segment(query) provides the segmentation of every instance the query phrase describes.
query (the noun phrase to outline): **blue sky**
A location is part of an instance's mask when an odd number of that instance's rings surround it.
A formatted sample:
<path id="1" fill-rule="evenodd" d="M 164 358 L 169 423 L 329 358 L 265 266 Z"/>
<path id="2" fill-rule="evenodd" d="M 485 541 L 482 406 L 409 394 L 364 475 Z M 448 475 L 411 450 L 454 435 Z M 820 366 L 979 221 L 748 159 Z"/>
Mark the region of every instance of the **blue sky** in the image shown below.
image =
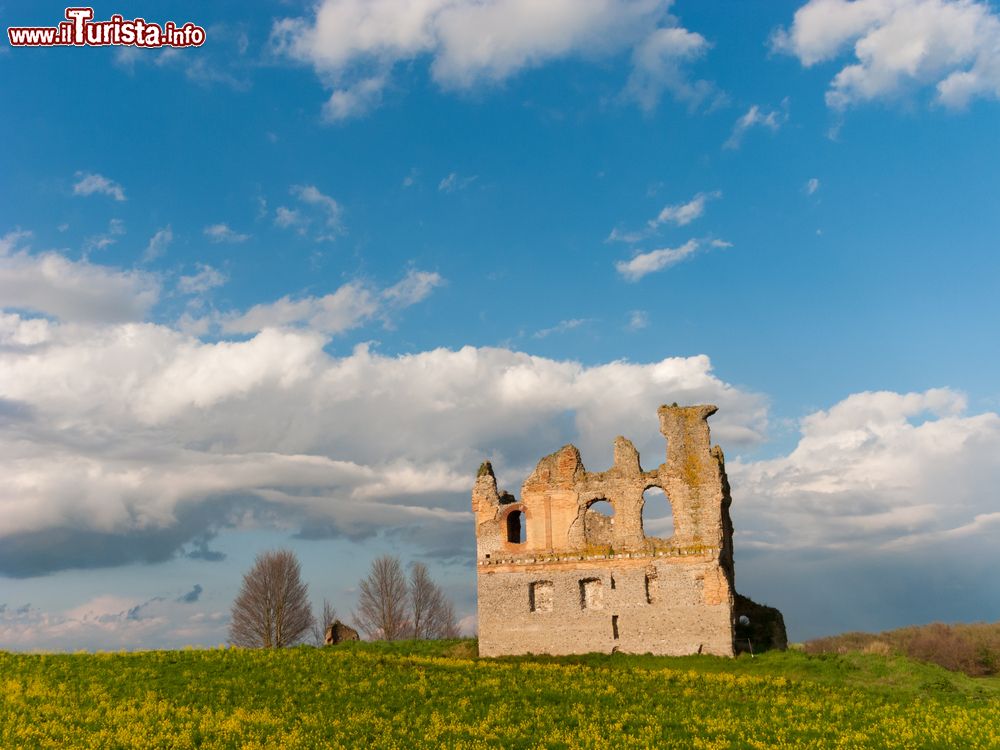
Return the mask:
<path id="1" fill-rule="evenodd" d="M 208 31 L 201 49 L 0 48 L 4 110 L 0 130 L 0 464 L 0 648 L 118 648 L 220 643 L 241 574 L 260 550 L 287 545 L 300 555 L 312 594 L 350 615 L 357 582 L 374 556 L 386 552 L 429 562 L 473 630 L 475 603 L 469 490 L 480 459 L 493 459 L 503 485 L 515 491 L 538 458 L 572 440 L 591 470 L 607 466 L 615 434 L 634 438 L 648 468 L 663 460 L 654 409 L 665 401 L 719 403 L 712 436 L 726 449 L 733 486 L 738 590 L 784 610 L 792 638 L 929 621 L 999 619 L 995 537 L 1000 525 L 1000 388 L 997 384 L 1000 205 L 1000 8 L 971 0 L 822 0 L 758 3 L 610 0 L 563 3 L 326 0 L 315 3 L 97 4 L 94 15 L 196 22 Z M 3 26 L 56 25 L 65 5 L 14 2 L 0 5 Z"/>

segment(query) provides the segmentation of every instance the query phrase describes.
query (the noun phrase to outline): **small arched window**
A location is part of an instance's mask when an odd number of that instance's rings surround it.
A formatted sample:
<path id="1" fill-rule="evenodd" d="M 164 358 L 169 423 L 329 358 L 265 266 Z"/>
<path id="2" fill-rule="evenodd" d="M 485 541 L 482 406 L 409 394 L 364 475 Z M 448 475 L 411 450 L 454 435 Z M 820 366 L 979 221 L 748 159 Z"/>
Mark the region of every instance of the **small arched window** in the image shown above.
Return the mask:
<path id="1" fill-rule="evenodd" d="M 508 543 L 519 544 L 526 542 L 524 516 L 523 510 L 514 510 L 507 514 L 506 521 L 506 537 Z"/>

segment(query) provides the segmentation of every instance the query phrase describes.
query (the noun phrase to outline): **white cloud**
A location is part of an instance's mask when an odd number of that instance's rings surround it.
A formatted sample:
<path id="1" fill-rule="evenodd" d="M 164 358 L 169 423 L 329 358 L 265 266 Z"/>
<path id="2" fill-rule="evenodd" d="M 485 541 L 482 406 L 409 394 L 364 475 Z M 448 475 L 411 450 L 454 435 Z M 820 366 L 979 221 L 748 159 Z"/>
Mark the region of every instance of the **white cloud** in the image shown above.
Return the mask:
<path id="1" fill-rule="evenodd" d="M 618 228 L 613 228 L 606 239 L 605 242 L 624 242 L 628 244 L 633 244 L 641 241 L 647 237 L 649 233 L 648 231 L 632 231 L 622 230 Z"/>
<path id="2" fill-rule="evenodd" d="M 160 285 L 155 275 L 137 271 L 123 271 L 106 266 L 93 264 L 85 260 L 73 261 L 56 252 L 31 253 L 29 249 L 18 249 L 18 245 L 27 235 L 23 233 L 7 234 L 0 242 L 0 302 L 4 308 L 20 308 L 35 311 L 71 322 L 116 322 L 142 319 L 159 298 Z"/>
<path id="3" fill-rule="evenodd" d="M 795 449 L 786 456 L 752 463 L 734 462 L 730 469 L 743 511 L 742 544 L 820 550 L 893 550 L 956 537 L 986 534 L 996 512 L 995 496 L 988 489 L 1000 483 L 1000 415 L 991 412 L 967 417 L 965 398 L 950 389 L 934 389 L 918 393 L 868 392 L 851 395 L 828 410 L 813 413 L 801 420 L 801 437 Z"/>
<path id="4" fill-rule="evenodd" d="M 156 596 L 145 600 L 109 594 L 94 597 L 79 605 L 63 611 L 47 611 L 28 605 L 18 607 L 0 606 L 0 640 L 16 650 L 43 650 L 49 652 L 84 650 L 143 649 L 154 641 L 162 648 L 180 648 L 189 644 L 223 644 L 227 638 L 228 613 L 219 611 L 193 611 L 174 602 L 170 597 Z"/>
<path id="5" fill-rule="evenodd" d="M 706 204 L 709 200 L 721 198 L 722 192 L 717 190 L 707 193 L 699 193 L 686 203 L 666 206 L 661 210 L 657 217 L 649 222 L 650 228 L 666 223 L 672 223 L 678 226 L 684 226 L 701 217 L 704 213 Z"/>
<path id="6" fill-rule="evenodd" d="M 542 339 L 554 334 L 561 334 L 578 328 L 591 322 L 591 319 L 580 318 L 563 320 L 554 326 L 540 330 L 533 334 L 533 338 L 538 339 Z"/>
<path id="7" fill-rule="evenodd" d="M 121 185 L 99 174 L 92 173 L 76 172 L 77 181 L 73 187 L 74 195 L 88 196 L 96 193 L 107 195 L 118 201 L 126 201 L 126 196 Z"/>
<path id="8" fill-rule="evenodd" d="M 678 100 L 696 106 L 715 91 L 715 86 L 706 80 L 690 81 L 685 65 L 703 56 L 710 46 L 702 35 L 677 27 L 655 29 L 633 51 L 633 69 L 625 91 L 638 102 L 642 109 L 650 111 L 655 108 L 664 91 L 669 91 Z"/>
<path id="9" fill-rule="evenodd" d="M 387 83 L 386 75 L 375 75 L 353 82 L 348 86 L 335 89 L 323 108 L 324 119 L 335 122 L 365 115 L 380 104 L 383 91 Z"/>
<path id="10" fill-rule="evenodd" d="M 731 135 L 724 144 L 725 149 L 735 149 L 739 148 L 747 131 L 757 127 L 762 127 L 776 133 L 788 119 L 789 100 L 785 98 L 781 104 L 781 109 L 764 109 L 757 105 L 752 105 L 746 113 L 735 122 Z"/>
<path id="11" fill-rule="evenodd" d="M 363 114 L 378 104 L 396 65 L 428 55 L 432 78 L 445 89 L 466 89 L 485 83 L 502 81 L 526 69 L 538 67 L 552 60 L 574 56 L 598 59 L 632 48 L 635 69 L 625 92 L 648 110 L 664 89 L 683 101 L 696 102 L 712 89 L 710 83 L 688 81 L 684 67 L 702 55 L 709 45 L 703 37 L 680 27 L 668 12 L 671 2 L 662 0 L 552 0 L 543 4 L 529 0 L 375 0 L 322 0 L 311 18 L 285 18 L 274 23 L 271 41 L 278 53 L 312 66 L 332 94 L 323 112 L 332 121 Z"/>
<path id="12" fill-rule="evenodd" d="M 342 286 L 335 292 L 320 297 L 312 296 L 296 299 L 286 296 L 274 302 L 255 305 L 246 312 L 223 320 L 221 329 L 230 333 L 253 333 L 267 328 L 295 325 L 301 325 L 330 334 L 340 333 L 358 326 L 375 315 L 379 309 L 376 297 L 371 290 L 359 282 L 352 282 Z"/>
<path id="13" fill-rule="evenodd" d="M 124 222 L 120 219 L 113 218 L 109 222 L 108 228 L 104 233 L 87 237 L 83 244 L 84 253 L 93 250 L 101 250 L 117 242 L 118 238 L 126 233 Z"/>
<path id="14" fill-rule="evenodd" d="M 295 209 L 290 209 L 284 206 L 280 206 L 276 209 L 275 220 L 275 224 L 282 228 L 294 228 L 303 234 L 308 223 L 301 214 L 301 212 Z"/>
<path id="15" fill-rule="evenodd" d="M 427 298 L 434 289 L 444 284 L 444 280 L 438 273 L 415 270 L 410 270 L 402 280 L 384 290 L 381 295 L 382 299 L 392 308 L 399 309 L 407 307 L 420 302 Z"/>
<path id="16" fill-rule="evenodd" d="M 326 338 L 314 332 L 269 328 L 246 341 L 206 343 L 157 324 L 72 327 L 50 323 L 45 347 L 32 351 L 0 347 L 0 398 L 23 406 L 27 421 L 0 423 L 0 569 L 20 575 L 49 566 L 114 564 L 132 559 L 163 559 L 192 537 L 251 512 L 265 524 L 309 524 L 309 528 L 358 537 L 388 527 L 468 523 L 468 486 L 480 459 L 493 458 L 509 486 L 518 483 L 538 457 L 570 439 L 576 440 L 594 468 L 609 462 L 613 437 L 623 431 L 635 439 L 652 467 L 663 459 L 654 408 L 664 400 L 720 402 L 724 414 L 713 424 L 716 436 L 732 445 L 758 441 L 765 424 L 763 400 L 717 380 L 706 357 L 676 358 L 645 364 L 618 362 L 592 367 L 499 349 L 436 350 L 394 357 L 380 356 L 361 346 L 344 358 L 325 353 Z M 92 552 L 97 534 L 101 558 L 81 560 L 73 539 Z M 59 534 L 65 542 L 53 546 L 51 534 Z"/>
<path id="17" fill-rule="evenodd" d="M 442 192 L 453 192 L 463 190 L 470 186 L 477 178 L 476 174 L 470 177 L 461 177 L 457 172 L 451 172 L 439 182 L 438 190 Z"/>
<path id="18" fill-rule="evenodd" d="M 649 326 L 649 316 L 646 311 L 638 310 L 632 310 L 629 315 L 629 320 L 626 328 L 631 331 L 639 331 Z"/>
<path id="19" fill-rule="evenodd" d="M 295 299 L 286 295 L 275 302 L 256 305 L 244 313 L 225 317 L 221 322 L 223 331 L 231 333 L 253 333 L 270 327 L 302 326 L 331 335 L 353 329 L 378 316 L 386 319 L 389 314 L 422 301 L 437 287 L 445 282 L 437 273 L 415 270 L 410 270 L 399 283 L 379 291 L 360 281 L 351 282 L 342 286 L 334 292 L 320 297 L 312 296 Z"/>
<path id="20" fill-rule="evenodd" d="M 208 88 L 221 84 L 237 91 L 247 91 L 252 85 L 251 72 L 257 62 L 246 54 L 249 47 L 249 35 L 237 24 L 213 23 L 208 33 L 212 41 L 210 46 L 200 47 L 197 55 L 185 54 L 191 51 L 171 48 L 151 49 L 123 46 L 115 50 L 114 63 L 129 74 L 134 75 L 138 65 L 150 65 L 160 69 L 180 71 L 192 83 Z"/>
<path id="21" fill-rule="evenodd" d="M 213 242 L 218 243 L 241 243 L 247 241 L 250 237 L 250 235 L 237 232 L 230 227 L 225 223 L 220 223 L 207 226 L 203 229 L 203 233 Z"/>
<path id="22" fill-rule="evenodd" d="M 325 216 L 325 223 L 332 228 L 339 228 L 342 211 L 341 207 L 335 199 L 323 193 L 313 185 L 295 185 L 289 190 L 304 203 L 318 207 Z"/>
<path id="23" fill-rule="evenodd" d="M 331 241 L 345 232 L 342 222 L 343 209 L 335 199 L 323 193 L 315 185 L 292 185 L 288 191 L 307 207 L 308 214 L 299 209 L 293 209 L 283 206 L 277 207 L 275 215 L 275 224 L 280 227 L 293 229 L 300 234 L 304 234 L 313 226 L 319 227 L 312 238 L 316 241 Z"/>
<path id="24" fill-rule="evenodd" d="M 173 240 L 173 234 L 170 225 L 160 229 L 151 237 L 143 254 L 143 262 L 149 262 L 162 255 Z"/>
<path id="25" fill-rule="evenodd" d="M 605 241 L 610 242 L 624 242 L 628 244 L 634 244 L 640 242 L 656 233 L 660 226 L 668 223 L 684 227 L 704 215 L 707 203 L 711 200 L 721 199 L 722 193 L 719 189 L 708 192 L 700 192 L 688 201 L 684 203 L 667 205 L 663 207 L 656 217 L 647 221 L 645 226 L 642 230 L 628 231 L 617 228 L 612 229 Z"/>
<path id="26" fill-rule="evenodd" d="M 227 280 L 227 276 L 211 266 L 199 263 L 197 273 L 187 276 L 181 276 L 178 282 L 178 290 L 184 295 L 201 294 L 224 284 Z"/>
<path id="27" fill-rule="evenodd" d="M 678 248 L 665 248 L 639 254 L 628 261 L 620 261 L 616 263 L 616 270 L 628 281 L 637 281 L 646 275 L 674 265 L 689 257 L 699 249 L 700 244 L 697 240 L 691 239 Z"/>
<path id="28" fill-rule="evenodd" d="M 804 190 L 807 195 L 813 195 L 819 190 L 820 186 L 820 180 L 814 177 L 809 179 L 808 179 L 804 186 Z"/>
<path id="29" fill-rule="evenodd" d="M 1000 19 L 990 3 L 966 0 L 811 0 L 796 10 L 791 28 L 778 30 L 771 40 L 775 49 L 795 55 L 805 67 L 836 59 L 850 48 L 856 61 L 841 69 L 833 79 L 826 95 L 827 105 L 838 110 L 875 99 L 896 97 L 923 86 L 934 86 L 938 102 L 948 107 L 962 107 L 976 97 L 1000 98 Z"/>

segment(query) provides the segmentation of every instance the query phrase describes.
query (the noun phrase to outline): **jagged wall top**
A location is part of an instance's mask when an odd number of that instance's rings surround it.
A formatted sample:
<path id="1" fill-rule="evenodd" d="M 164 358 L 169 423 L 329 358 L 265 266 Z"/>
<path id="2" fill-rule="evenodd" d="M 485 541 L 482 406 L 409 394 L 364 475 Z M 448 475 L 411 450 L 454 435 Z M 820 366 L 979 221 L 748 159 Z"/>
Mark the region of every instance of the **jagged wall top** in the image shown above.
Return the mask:
<path id="1" fill-rule="evenodd" d="M 614 440 L 614 466 L 603 472 L 587 472 L 576 447 L 568 445 L 541 459 L 523 485 L 520 500 L 498 490 L 496 479 L 488 461 L 480 467 L 472 499 L 477 527 L 478 556 L 479 562 L 500 556 L 531 556 L 616 551 L 651 553 L 659 549 L 700 547 L 720 550 L 720 556 L 731 558 L 731 524 L 728 517 L 729 497 L 722 450 L 711 447 L 708 418 L 718 410 L 714 405 L 680 406 L 661 406 L 658 411 L 661 432 L 667 440 L 666 461 L 654 470 L 643 471 L 638 451 L 630 441 L 620 436 Z M 672 536 L 664 538 L 648 536 L 643 529 L 644 492 L 654 486 L 664 490 L 672 506 L 674 527 Z M 590 509 L 595 502 L 607 499 L 614 511 L 611 519 Z M 512 536 L 524 528 L 524 541 Z"/>

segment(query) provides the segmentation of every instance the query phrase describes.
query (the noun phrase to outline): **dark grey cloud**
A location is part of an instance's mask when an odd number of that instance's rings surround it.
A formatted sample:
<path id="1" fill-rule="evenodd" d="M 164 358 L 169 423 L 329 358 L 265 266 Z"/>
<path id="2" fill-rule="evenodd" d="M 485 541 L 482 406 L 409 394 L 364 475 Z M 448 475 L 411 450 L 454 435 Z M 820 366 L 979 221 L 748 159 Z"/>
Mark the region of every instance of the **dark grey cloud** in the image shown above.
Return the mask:
<path id="1" fill-rule="evenodd" d="M 183 554 L 186 558 L 214 562 L 218 562 L 223 561 L 226 557 L 225 553 L 209 548 L 209 543 L 217 536 L 217 532 L 210 530 L 202 534 L 191 542 L 191 548 L 184 551 Z"/>
<path id="2" fill-rule="evenodd" d="M 22 401 L 0 398 L 0 424 L 18 422 L 24 422 L 31 421 L 34 415 L 34 411 L 31 405 Z"/>
<path id="3" fill-rule="evenodd" d="M 238 509 L 252 513 L 260 501 L 241 497 L 217 498 L 213 503 L 190 507 L 179 512 L 175 523 L 171 526 L 149 529 L 132 530 L 122 533 L 103 532 L 65 526 L 38 531 L 4 536 L 0 545 L 0 575 L 15 578 L 42 576 L 62 570 L 106 568 L 138 563 L 161 563 L 180 555 L 211 561 L 222 560 L 224 555 L 207 548 L 208 540 L 216 535 L 215 529 L 231 526 L 231 514 Z M 187 545 L 194 545 L 194 551 L 185 553 Z"/>
<path id="4" fill-rule="evenodd" d="M 932 554 L 840 553 L 813 554 L 802 550 L 743 553 L 736 544 L 736 588 L 756 601 L 777 607 L 783 612 L 790 639 L 796 641 L 852 630 L 879 631 L 910 625 L 944 620 L 953 621 L 1000 620 L 1000 579 L 994 574 L 1000 555 L 967 549 L 959 544 L 937 546 Z"/>
<path id="5" fill-rule="evenodd" d="M 177 598 L 176 601 L 180 603 L 194 603 L 198 601 L 203 591 L 203 587 L 199 584 L 194 584 L 193 589 Z"/>
<path id="6" fill-rule="evenodd" d="M 143 611 L 151 605 L 160 602 L 164 601 L 164 598 L 158 596 L 150 598 L 146 601 L 132 607 L 127 610 L 125 614 L 125 619 L 135 621 L 141 620 Z M 118 619 L 119 615 L 104 615 L 109 619 Z"/>

